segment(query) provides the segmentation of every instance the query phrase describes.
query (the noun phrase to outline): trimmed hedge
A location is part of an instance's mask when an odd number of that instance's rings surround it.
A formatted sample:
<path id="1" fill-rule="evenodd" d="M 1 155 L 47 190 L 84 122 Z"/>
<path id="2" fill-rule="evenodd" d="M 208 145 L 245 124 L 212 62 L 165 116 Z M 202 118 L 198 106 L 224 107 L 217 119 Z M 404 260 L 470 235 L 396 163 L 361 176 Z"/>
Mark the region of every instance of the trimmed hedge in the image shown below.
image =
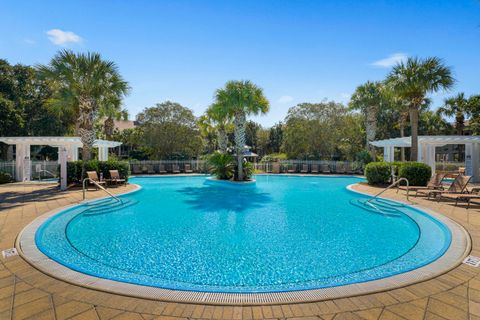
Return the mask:
<path id="1" fill-rule="evenodd" d="M 398 171 L 398 178 L 406 178 L 409 182 L 409 186 L 426 186 L 431 177 L 432 173 L 431 167 L 423 163 L 415 162 L 405 162 L 399 166 Z"/>
<path id="2" fill-rule="evenodd" d="M 99 177 L 102 173 L 104 179 L 110 178 L 109 170 L 118 170 L 120 177 L 127 180 L 130 173 L 129 170 L 130 167 L 128 161 L 123 161 L 111 160 L 105 161 L 91 160 L 86 162 L 86 171 L 96 171 Z M 67 183 L 80 183 L 82 180 L 81 174 L 82 170 L 82 165 L 83 161 L 67 162 Z"/>
<path id="3" fill-rule="evenodd" d="M 365 167 L 365 175 L 369 184 L 373 185 L 380 184 L 387 184 L 391 179 L 391 164 L 384 162 L 369 162 Z"/>

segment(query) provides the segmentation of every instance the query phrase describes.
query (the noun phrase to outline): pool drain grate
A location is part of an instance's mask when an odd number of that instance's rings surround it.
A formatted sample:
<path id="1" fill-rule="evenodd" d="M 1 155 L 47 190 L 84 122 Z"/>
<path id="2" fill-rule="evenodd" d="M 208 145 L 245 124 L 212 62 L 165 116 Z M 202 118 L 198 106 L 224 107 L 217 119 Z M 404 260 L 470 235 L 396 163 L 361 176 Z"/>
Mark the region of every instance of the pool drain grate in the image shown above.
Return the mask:
<path id="1" fill-rule="evenodd" d="M 464 259 L 463 262 L 464 264 L 475 267 L 479 267 L 480 265 L 480 257 L 472 256 L 470 255 Z"/>

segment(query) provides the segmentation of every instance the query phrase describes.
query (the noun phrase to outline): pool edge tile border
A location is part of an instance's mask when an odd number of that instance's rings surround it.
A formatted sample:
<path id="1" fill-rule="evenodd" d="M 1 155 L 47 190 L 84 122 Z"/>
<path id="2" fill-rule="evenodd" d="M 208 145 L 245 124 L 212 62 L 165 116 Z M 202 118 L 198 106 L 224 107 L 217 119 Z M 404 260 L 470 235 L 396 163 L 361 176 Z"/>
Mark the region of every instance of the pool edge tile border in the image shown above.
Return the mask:
<path id="1" fill-rule="evenodd" d="M 62 211 L 78 204 L 61 207 L 48 212 L 38 217 L 26 226 L 18 235 L 15 241 L 15 245 L 22 259 L 41 272 L 58 280 L 89 289 L 130 297 L 169 302 L 205 304 L 212 305 L 239 305 L 243 306 L 303 303 L 350 297 L 381 292 L 396 289 L 435 278 L 457 267 L 471 251 L 471 238 L 467 231 L 458 223 L 446 217 L 427 208 L 402 201 L 396 201 L 419 209 L 445 224 L 452 234 L 452 240 L 448 249 L 441 257 L 429 264 L 414 270 L 381 279 L 341 286 L 310 290 L 268 293 L 221 293 L 174 290 L 139 285 L 116 281 L 92 276 L 72 270 L 47 257 L 37 247 L 35 243 L 35 234 L 37 230 L 46 220 Z M 352 188 L 355 184 L 350 184 L 347 189 L 356 193 L 370 195 Z M 136 185 L 136 189 L 120 194 L 123 195 L 139 191 L 142 186 Z"/>

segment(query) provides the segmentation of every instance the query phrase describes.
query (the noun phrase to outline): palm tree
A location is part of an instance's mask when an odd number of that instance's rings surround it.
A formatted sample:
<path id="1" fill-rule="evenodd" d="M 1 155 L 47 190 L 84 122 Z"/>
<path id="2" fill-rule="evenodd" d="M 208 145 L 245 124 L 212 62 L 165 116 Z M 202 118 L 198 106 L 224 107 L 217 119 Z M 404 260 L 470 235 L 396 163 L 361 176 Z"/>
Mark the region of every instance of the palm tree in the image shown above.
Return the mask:
<path id="1" fill-rule="evenodd" d="M 457 135 L 462 135 L 465 127 L 465 117 L 470 114 L 468 99 L 466 99 L 464 93 L 460 93 L 455 96 L 447 99 L 445 99 L 443 106 L 438 109 L 439 114 L 449 117 L 455 116 L 455 126 Z"/>
<path id="2" fill-rule="evenodd" d="M 263 114 L 269 111 L 269 103 L 263 93 L 263 90 L 249 81 L 228 81 L 224 88 L 216 90 L 216 103 L 217 107 L 224 109 L 229 116 L 233 118 L 234 124 L 235 147 L 237 167 L 237 179 L 242 181 L 244 178 L 243 165 L 245 141 L 245 126 L 247 114 Z"/>
<path id="3" fill-rule="evenodd" d="M 222 105 L 218 104 L 213 104 L 207 109 L 206 113 L 207 117 L 212 121 L 215 127 L 217 134 L 217 141 L 220 153 L 227 153 L 228 143 L 227 128 L 230 122 L 230 117 L 228 113 L 226 108 L 222 107 Z"/>
<path id="4" fill-rule="evenodd" d="M 384 85 L 380 82 L 371 82 L 369 81 L 364 84 L 357 87 L 350 100 L 350 108 L 361 111 L 364 116 L 366 135 L 366 146 L 370 153 L 373 159 L 375 159 L 375 147 L 369 144 L 376 139 L 377 124 L 377 115 L 384 101 Z"/>
<path id="5" fill-rule="evenodd" d="M 419 111 L 428 93 L 436 92 L 442 90 L 447 90 L 451 88 L 455 81 L 452 75 L 449 67 L 445 66 L 440 58 L 434 57 L 424 59 L 410 58 L 405 62 L 401 62 L 396 65 L 388 75 L 386 81 L 395 94 L 407 101 L 410 119 L 411 129 L 411 161 L 418 161 L 418 121 Z"/>
<path id="6" fill-rule="evenodd" d="M 55 106 L 62 105 L 72 108 L 77 115 L 76 133 L 80 136 L 83 145 L 82 156 L 84 163 L 91 158 L 91 151 L 96 136 L 94 128 L 95 119 L 99 110 L 99 103 L 103 97 L 117 97 L 120 99 L 128 93 L 129 88 L 127 82 L 123 80 L 115 63 L 110 61 L 103 60 L 99 53 L 81 53 L 77 54 L 68 50 L 62 50 L 54 56 L 48 65 L 41 65 L 37 66 L 40 76 L 48 81 L 53 90 L 53 96 L 49 103 Z M 82 177 L 85 170 L 83 166 L 82 171 Z"/>
<path id="7" fill-rule="evenodd" d="M 106 140 L 112 140 L 115 128 L 115 120 L 128 120 L 128 111 L 125 109 L 121 109 L 121 99 L 115 96 L 103 99 L 100 104 L 99 113 L 99 119 L 104 120 L 103 125 L 103 133 Z"/>

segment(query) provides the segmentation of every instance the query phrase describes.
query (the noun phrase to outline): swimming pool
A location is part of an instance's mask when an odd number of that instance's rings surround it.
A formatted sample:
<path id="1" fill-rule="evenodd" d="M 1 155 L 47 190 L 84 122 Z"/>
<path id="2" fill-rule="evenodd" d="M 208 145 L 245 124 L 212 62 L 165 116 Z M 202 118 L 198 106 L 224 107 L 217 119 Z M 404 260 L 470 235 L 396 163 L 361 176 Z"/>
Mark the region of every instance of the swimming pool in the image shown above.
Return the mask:
<path id="1" fill-rule="evenodd" d="M 357 205 L 367 198 L 348 190 L 347 186 L 362 180 L 355 177 L 330 177 L 265 175 L 256 177 L 256 185 L 246 187 L 228 187 L 207 183 L 205 176 L 173 177 L 135 177 L 130 182 L 143 186 L 141 190 L 121 197 L 124 202 L 121 206 L 114 204 L 113 200 L 102 200 L 68 209 L 48 219 L 36 232 L 35 241 L 39 249 L 48 257 L 76 271 L 102 278 L 155 287 L 189 291 L 242 293 L 291 291 L 324 288 L 379 279 L 416 269 L 437 259 L 448 249 L 451 239 L 450 231 L 444 224 L 414 208 L 391 202 L 378 203 L 387 214 L 381 214 L 370 208 Z"/>

